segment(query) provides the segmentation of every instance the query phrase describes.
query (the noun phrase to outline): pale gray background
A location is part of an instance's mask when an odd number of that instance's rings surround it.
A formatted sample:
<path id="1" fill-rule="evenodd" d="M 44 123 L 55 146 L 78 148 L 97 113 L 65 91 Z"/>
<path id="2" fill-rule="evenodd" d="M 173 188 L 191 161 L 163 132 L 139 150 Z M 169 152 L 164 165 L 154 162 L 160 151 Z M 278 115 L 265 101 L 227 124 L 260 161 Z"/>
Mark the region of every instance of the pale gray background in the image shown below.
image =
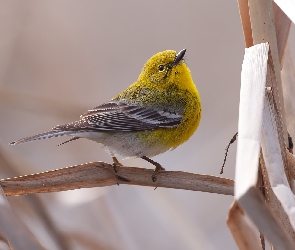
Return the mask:
<path id="1" fill-rule="evenodd" d="M 169 49 L 178 50 L 187 49 L 186 59 L 202 98 L 203 115 L 199 128 L 189 141 L 177 149 L 154 158 L 169 170 L 180 170 L 203 174 L 218 175 L 223 161 L 225 146 L 237 129 L 240 80 L 240 74 L 244 51 L 243 35 L 236 1 L 211 0 L 207 1 L 88 1 L 11 1 L 0 0 L 0 127 L 0 139 L 3 150 L 9 156 L 20 175 L 44 171 L 92 161 L 112 161 L 99 144 L 84 139 L 57 147 L 65 138 L 53 139 L 15 146 L 7 145 L 11 141 L 48 130 L 54 126 L 75 120 L 86 110 L 107 101 L 136 80 L 146 60 L 155 53 Z M 167 189 L 120 185 L 108 187 L 39 195 L 55 224 L 73 249 L 99 249 L 153 249 L 237 249 L 226 225 L 227 214 L 234 197 L 206 193 Z M 10 199 L 13 209 L 19 214 L 41 242 L 49 249 L 57 249 L 45 227 L 29 208 L 22 208 L 22 197 L 14 197 Z M 223 177 L 234 178 L 235 145 L 231 148 Z M 138 159 L 123 160 L 124 165 L 152 168 L 150 164 Z M 3 170 L 2 176 L 13 177 Z M 79 238 L 83 236 L 87 244 Z"/>

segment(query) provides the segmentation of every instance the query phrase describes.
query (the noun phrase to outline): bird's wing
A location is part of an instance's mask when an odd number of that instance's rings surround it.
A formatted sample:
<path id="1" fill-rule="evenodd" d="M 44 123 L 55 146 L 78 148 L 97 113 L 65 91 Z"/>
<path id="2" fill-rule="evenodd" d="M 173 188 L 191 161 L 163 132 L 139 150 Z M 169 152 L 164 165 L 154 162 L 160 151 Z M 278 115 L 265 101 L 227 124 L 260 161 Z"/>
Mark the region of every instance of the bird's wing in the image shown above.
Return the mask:
<path id="1" fill-rule="evenodd" d="M 159 128 L 172 128 L 180 124 L 183 116 L 180 114 L 166 110 L 162 110 L 146 107 L 132 103 L 133 104 L 128 104 L 124 101 L 118 101 L 114 100 L 96 107 L 81 115 L 80 120 L 76 122 L 66 125 L 57 126 L 59 130 L 62 126 L 66 130 L 74 130 L 109 131 L 136 131 L 151 130 Z"/>

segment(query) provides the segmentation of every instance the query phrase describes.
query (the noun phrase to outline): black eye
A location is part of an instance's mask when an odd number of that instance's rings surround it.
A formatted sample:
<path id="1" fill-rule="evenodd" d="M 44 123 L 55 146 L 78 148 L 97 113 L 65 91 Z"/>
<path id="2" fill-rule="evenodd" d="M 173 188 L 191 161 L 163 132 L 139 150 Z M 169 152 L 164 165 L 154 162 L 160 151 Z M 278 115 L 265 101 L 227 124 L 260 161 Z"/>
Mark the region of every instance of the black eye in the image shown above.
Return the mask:
<path id="1" fill-rule="evenodd" d="M 165 68 L 165 66 L 163 65 L 161 65 L 158 67 L 159 71 L 163 71 Z"/>

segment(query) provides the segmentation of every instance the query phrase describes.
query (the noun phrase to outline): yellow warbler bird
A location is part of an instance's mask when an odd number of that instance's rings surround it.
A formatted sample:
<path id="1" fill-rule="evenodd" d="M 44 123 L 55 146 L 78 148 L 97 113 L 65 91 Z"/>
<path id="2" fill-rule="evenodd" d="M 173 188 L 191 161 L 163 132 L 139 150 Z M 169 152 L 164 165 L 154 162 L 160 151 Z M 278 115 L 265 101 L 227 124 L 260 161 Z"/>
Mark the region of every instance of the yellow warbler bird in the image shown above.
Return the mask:
<path id="1" fill-rule="evenodd" d="M 178 53 L 172 50 L 164 51 L 156 54 L 149 59 L 144 66 L 138 80 L 118 95 L 108 102 L 89 110 L 80 116 L 80 120 L 68 124 L 55 126 L 51 131 L 24 138 L 11 143 L 13 145 L 36 140 L 62 136 L 73 136 L 67 142 L 81 138 L 86 138 L 102 144 L 108 148 L 113 156 L 114 168 L 121 165 L 118 161 L 115 156 L 120 155 L 126 157 L 139 157 L 151 163 L 156 166 L 151 179 L 156 182 L 157 171 L 165 169 L 160 164 L 154 161 L 149 158 L 175 148 L 189 139 L 198 127 L 201 117 L 201 100 L 197 89 L 192 79 L 191 72 L 183 59 L 186 51 L 185 48 Z"/>

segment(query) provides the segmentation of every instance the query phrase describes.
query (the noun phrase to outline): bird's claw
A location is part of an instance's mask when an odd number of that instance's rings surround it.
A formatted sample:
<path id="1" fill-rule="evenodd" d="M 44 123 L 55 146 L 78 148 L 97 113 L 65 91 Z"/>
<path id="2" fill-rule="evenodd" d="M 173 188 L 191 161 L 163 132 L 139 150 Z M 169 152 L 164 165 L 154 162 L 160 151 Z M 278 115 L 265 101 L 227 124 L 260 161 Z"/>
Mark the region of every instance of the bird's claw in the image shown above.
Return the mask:
<path id="1" fill-rule="evenodd" d="M 116 157 L 112 157 L 113 161 L 113 162 L 112 166 L 115 173 L 117 173 L 118 172 L 117 167 L 120 167 L 124 165 L 122 164 L 118 161 Z"/>
<path id="2" fill-rule="evenodd" d="M 117 175 L 118 172 L 117 167 L 119 167 L 123 166 L 117 159 L 116 157 L 112 157 L 113 161 L 113 162 L 112 166 L 115 173 Z M 117 182 L 118 187 L 119 185 L 119 183 Z"/>
<path id="3" fill-rule="evenodd" d="M 117 167 L 118 167 L 116 163 L 113 163 L 112 166 L 115 173 L 119 172 L 117 171 Z"/>
<path id="4" fill-rule="evenodd" d="M 152 176 L 151 177 L 153 182 L 156 182 L 157 178 L 157 175 L 159 171 L 163 171 L 166 169 L 161 166 L 157 166 L 153 172 Z"/>

